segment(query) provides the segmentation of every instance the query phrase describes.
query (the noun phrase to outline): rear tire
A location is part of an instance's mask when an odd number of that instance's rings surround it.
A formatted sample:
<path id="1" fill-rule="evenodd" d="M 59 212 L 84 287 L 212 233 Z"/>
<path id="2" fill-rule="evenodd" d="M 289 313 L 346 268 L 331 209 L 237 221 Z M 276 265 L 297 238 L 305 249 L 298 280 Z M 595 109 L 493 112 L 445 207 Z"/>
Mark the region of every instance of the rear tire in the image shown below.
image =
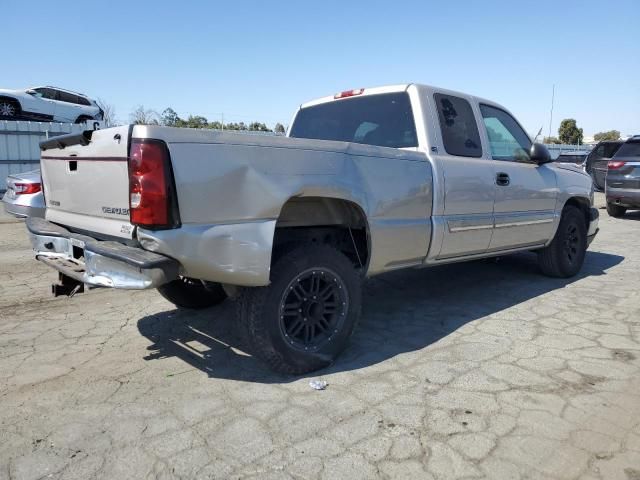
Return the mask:
<path id="1" fill-rule="evenodd" d="M 624 216 L 627 210 L 627 208 L 622 206 L 617 205 L 607 202 L 607 204 L 606 208 L 609 215 L 615 218 L 619 218 Z"/>
<path id="2" fill-rule="evenodd" d="M 238 314 L 246 334 L 250 352 L 263 361 L 274 371 L 286 374 L 304 374 L 330 365 L 346 347 L 360 318 L 362 279 L 349 259 L 339 251 L 327 245 L 305 245 L 284 253 L 276 261 L 271 270 L 271 283 L 268 287 L 245 288 L 241 290 L 238 300 Z"/>
<path id="3" fill-rule="evenodd" d="M 220 284 L 211 282 L 203 282 L 199 280 L 186 277 L 182 277 L 157 288 L 158 292 L 166 299 L 178 307 L 193 309 L 202 309 L 217 305 L 223 302 L 228 297 Z"/>
<path id="4" fill-rule="evenodd" d="M 587 232 L 585 218 L 582 211 L 576 207 L 570 205 L 564 207 L 557 231 L 551 244 L 538 252 L 539 265 L 543 273 L 548 276 L 562 278 L 572 277 L 579 272 L 583 264 L 587 246 Z"/>

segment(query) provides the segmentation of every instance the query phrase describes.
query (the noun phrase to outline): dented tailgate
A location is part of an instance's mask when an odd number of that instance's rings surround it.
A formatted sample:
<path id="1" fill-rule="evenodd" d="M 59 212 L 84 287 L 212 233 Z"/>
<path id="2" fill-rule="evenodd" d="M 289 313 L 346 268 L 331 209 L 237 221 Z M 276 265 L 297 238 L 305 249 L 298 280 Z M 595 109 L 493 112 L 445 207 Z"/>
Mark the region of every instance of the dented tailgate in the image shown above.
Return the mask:
<path id="1" fill-rule="evenodd" d="M 127 155 L 128 157 L 129 125 L 102 130 L 88 131 L 81 136 L 58 139 L 54 138 L 41 144 L 41 167 L 46 206 L 46 219 L 78 230 L 99 234 L 105 236 L 132 239 L 134 229 L 129 220 L 129 185 Z"/>

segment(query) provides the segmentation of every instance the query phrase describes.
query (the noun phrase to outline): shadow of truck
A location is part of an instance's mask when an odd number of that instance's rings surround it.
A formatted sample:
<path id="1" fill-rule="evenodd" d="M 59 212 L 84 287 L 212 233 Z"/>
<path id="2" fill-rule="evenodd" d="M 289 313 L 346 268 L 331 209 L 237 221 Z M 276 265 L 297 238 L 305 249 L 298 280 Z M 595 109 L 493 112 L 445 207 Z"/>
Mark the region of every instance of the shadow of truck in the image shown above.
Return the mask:
<path id="1" fill-rule="evenodd" d="M 364 290 L 362 319 L 349 346 L 332 366 L 320 372 L 325 373 L 360 369 L 386 360 L 404 352 L 419 350 L 450 334 L 462 326 L 477 319 L 494 314 L 551 291 L 562 288 L 585 277 L 605 274 L 607 270 L 620 263 L 624 257 L 598 252 L 588 252 L 580 275 L 569 279 L 557 279 L 541 276 L 534 255 L 526 253 L 505 257 L 499 260 L 487 260 L 455 264 L 425 269 L 398 271 L 375 277 L 366 282 Z M 223 378 L 265 383 L 278 383 L 294 381 L 298 378 L 273 373 L 257 360 L 245 353 L 241 332 L 234 315 L 235 302 L 228 301 L 221 305 L 204 311 L 172 310 L 144 317 L 137 322 L 140 332 L 152 342 L 146 360 L 175 357 L 215 378 Z"/>

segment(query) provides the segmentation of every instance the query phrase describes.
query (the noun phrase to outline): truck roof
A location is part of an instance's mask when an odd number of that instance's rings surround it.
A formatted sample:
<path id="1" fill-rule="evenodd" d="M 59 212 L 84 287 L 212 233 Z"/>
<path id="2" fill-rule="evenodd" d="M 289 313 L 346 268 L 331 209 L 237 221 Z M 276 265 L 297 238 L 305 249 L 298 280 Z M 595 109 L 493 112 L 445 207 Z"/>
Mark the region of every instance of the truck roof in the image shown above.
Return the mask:
<path id="1" fill-rule="evenodd" d="M 412 83 L 406 83 L 404 84 L 399 84 L 375 87 L 367 88 L 359 88 L 336 93 L 335 95 L 326 96 L 306 102 L 300 105 L 300 108 L 306 108 L 312 106 L 330 102 L 354 96 L 363 96 L 399 92 L 405 91 L 413 86 L 420 90 L 435 91 L 461 97 L 469 97 L 474 98 L 480 102 L 490 105 L 496 106 L 504 110 L 507 110 L 502 106 L 493 101 L 472 95 L 466 93 L 424 84 Z"/>

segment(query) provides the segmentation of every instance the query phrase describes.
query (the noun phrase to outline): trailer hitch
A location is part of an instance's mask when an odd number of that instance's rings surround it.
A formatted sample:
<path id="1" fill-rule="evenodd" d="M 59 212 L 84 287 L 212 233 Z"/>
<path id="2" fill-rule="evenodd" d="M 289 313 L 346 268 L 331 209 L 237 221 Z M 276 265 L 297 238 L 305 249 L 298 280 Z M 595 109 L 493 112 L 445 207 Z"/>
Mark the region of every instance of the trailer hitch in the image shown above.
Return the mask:
<path id="1" fill-rule="evenodd" d="M 59 271 L 59 283 L 55 284 L 52 284 L 52 294 L 56 297 L 64 295 L 69 297 L 69 298 L 73 297 L 76 293 L 84 293 L 84 283 L 79 281 L 64 274 Z"/>

